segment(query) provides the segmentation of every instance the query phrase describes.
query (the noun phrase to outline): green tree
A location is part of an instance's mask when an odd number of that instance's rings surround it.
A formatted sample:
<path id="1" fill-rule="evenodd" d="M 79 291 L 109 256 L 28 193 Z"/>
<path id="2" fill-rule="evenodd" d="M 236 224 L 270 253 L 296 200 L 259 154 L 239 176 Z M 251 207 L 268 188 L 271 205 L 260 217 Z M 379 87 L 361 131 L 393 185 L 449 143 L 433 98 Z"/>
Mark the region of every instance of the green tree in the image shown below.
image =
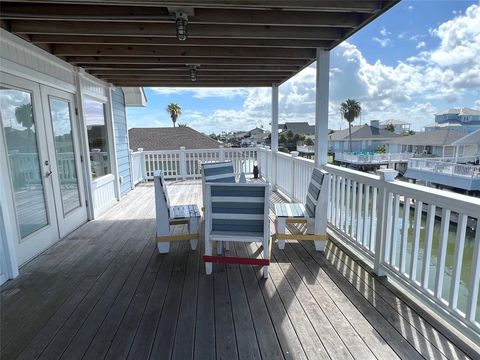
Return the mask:
<path id="1" fill-rule="evenodd" d="M 309 146 L 313 146 L 314 145 L 314 141 L 310 138 L 306 138 L 305 141 L 305 145 Z"/>
<path id="2" fill-rule="evenodd" d="M 179 122 L 178 127 L 183 127 L 184 128 L 188 127 L 188 125 L 184 123 L 180 123 Z"/>
<path id="3" fill-rule="evenodd" d="M 349 140 L 350 152 L 352 152 L 352 145 L 351 130 L 352 124 L 355 119 L 356 118 L 360 116 L 362 109 L 360 105 L 360 103 L 353 99 L 347 99 L 346 101 L 341 103 L 340 110 L 343 118 L 348 122 L 349 128 Z"/>
<path id="4" fill-rule="evenodd" d="M 395 128 L 393 124 L 389 124 L 384 128 L 388 131 L 393 132 L 395 131 Z"/>
<path id="5" fill-rule="evenodd" d="M 178 117 L 182 114 L 182 110 L 180 106 L 176 103 L 171 103 L 167 106 L 166 110 L 169 114 L 172 120 L 174 128 L 176 126 L 176 122 Z"/>

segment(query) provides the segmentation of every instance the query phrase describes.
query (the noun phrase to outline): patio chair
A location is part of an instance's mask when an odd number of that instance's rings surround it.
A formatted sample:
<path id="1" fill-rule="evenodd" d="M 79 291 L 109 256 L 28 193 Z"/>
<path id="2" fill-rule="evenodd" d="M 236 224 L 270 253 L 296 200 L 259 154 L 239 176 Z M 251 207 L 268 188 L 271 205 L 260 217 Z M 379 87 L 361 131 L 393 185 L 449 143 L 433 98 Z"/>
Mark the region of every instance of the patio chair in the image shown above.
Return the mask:
<path id="1" fill-rule="evenodd" d="M 269 193 L 270 187 L 268 183 L 206 183 L 205 202 L 205 254 L 204 259 L 207 275 L 212 273 L 212 263 L 224 263 L 258 265 L 263 266 L 263 276 L 268 278 L 268 266 L 270 262 L 269 204 Z M 263 244 L 263 259 L 218 256 L 213 256 L 212 249 L 214 242 L 254 242 Z"/>
<path id="2" fill-rule="evenodd" d="M 196 249 L 199 236 L 199 223 L 201 216 L 197 205 L 195 204 L 172 206 L 170 204 L 165 180 L 161 171 L 157 170 L 154 174 L 155 202 L 156 208 L 156 238 L 158 249 L 160 253 L 169 253 L 170 241 L 184 241 L 189 240 L 192 250 Z M 188 233 L 177 234 L 173 226 L 176 225 L 187 225 Z"/>
<path id="3" fill-rule="evenodd" d="M 328 199 L 328 181 L 326 181 L 328 174 L 326 171 L 315 168 L 312 173 L 312 175 L 308 189 L 305 204 L 297 203 L 275 203 L 275 213 L 276 217 L 275 222 L 276 232 L 274 236 L 278 241 L 278 245 L 279 249 L 283 250 L 285 246 L 285 240 L 291 239 L 302 240 L 309 240 L 315 242 L 315 247 L 317 251 L 324 251 L 327 238 L 326 232 L 327 216 L 326 212 Z M 286 224 L 306 224 L 306 234 L 286 234 Z"/>

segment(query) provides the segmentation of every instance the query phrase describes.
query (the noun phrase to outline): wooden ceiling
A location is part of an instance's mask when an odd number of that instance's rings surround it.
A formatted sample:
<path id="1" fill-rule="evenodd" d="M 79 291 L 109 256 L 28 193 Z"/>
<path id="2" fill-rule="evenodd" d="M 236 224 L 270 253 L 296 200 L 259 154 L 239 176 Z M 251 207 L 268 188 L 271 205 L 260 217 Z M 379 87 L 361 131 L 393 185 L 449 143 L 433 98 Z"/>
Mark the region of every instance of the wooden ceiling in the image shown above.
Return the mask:
<path id="1" fill-rule="evenodd" d="M 17 1 L 2 1 L 0 10 L 2 27 L 98 77 L 117 86 L 158 86 L 179 87 L 230 86 L 234 87 L 279 85 L 315 61 L 316 48 L 331 49 L 396 4 L 397 0 L 380 1 L 320 0 L 176 0 L 154 1 L 132 0 L 30 1 L 21 0 Z M 184 42 L 177 40 L 174 11 L 188 12 L 188 39 Z M 197 81 L 193 83 L 190 77 L 191 65 L 197 66 Z"/>

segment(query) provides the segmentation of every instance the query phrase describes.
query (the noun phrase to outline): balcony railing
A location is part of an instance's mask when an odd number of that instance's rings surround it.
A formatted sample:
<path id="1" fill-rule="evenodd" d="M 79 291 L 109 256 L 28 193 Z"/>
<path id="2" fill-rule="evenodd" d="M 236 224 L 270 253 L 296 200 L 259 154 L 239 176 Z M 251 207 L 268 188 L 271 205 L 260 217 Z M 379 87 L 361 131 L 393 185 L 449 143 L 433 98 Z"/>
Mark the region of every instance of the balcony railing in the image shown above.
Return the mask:
<path id="1" fill-rule="evenodd" d="M 411 153 L 388 153 L 384 154 L 380 153 L 335 153 L 335 160 L 342 161 L 354 164 L 384 164 L 394 162 L 406 161 L 414 155 Z"/>
<path id="2" fill-rule="evenodd" d="M 379 176 L 327 164 L 326 169 L 329 173 L 329 202 L 327 214 L 329 231 L 338 239 L 352 248 L 366 260 L 377 274 L 388 276 L 435 312 L 447 316 L 451 322 L 457 322 L 457 329 L 467 329 L 477 337 L 480 326 L 480 306 L 478 300 L 480 276 L 480 201 L 476 198 L 393 180 L 396 172 L 392 170 L 381 170 Z M 313 161 L 282 153 L 273 154 L 268 149 L 259 149 L 257 155 L 261 175 L 275 187 L 294 201 L 304 202 L 311 173 L 314 166 Z"/>
<path id="3" fill-rule="evenodd" d="M 469 178 L 480 179 L 480 166 L 476 165 L 471 165 L 458 163 L 459 159 L 451 158 L 419 158 L 417 159 L 410 159 L 408 162 L 408 168 L 428 172 L 444 175 L 457 176 Z M 476 159 L 476 157 L 471 157 L 472 159 Z"/>

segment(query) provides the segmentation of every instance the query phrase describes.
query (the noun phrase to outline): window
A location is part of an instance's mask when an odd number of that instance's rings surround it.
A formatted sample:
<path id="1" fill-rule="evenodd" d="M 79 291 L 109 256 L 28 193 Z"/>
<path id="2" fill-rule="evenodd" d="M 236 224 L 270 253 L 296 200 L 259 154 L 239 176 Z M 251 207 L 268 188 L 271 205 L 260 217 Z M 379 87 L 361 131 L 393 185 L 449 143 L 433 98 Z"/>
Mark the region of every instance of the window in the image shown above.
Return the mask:
<path id="1" fill-rule="evenodd" d="M 87 128 L 92 176 L 95 179 L 111 173 L 107 130 L 105 118 L 105 108 L 103 103 L 89 99 L 84 99 L 84 115 Z"/>

